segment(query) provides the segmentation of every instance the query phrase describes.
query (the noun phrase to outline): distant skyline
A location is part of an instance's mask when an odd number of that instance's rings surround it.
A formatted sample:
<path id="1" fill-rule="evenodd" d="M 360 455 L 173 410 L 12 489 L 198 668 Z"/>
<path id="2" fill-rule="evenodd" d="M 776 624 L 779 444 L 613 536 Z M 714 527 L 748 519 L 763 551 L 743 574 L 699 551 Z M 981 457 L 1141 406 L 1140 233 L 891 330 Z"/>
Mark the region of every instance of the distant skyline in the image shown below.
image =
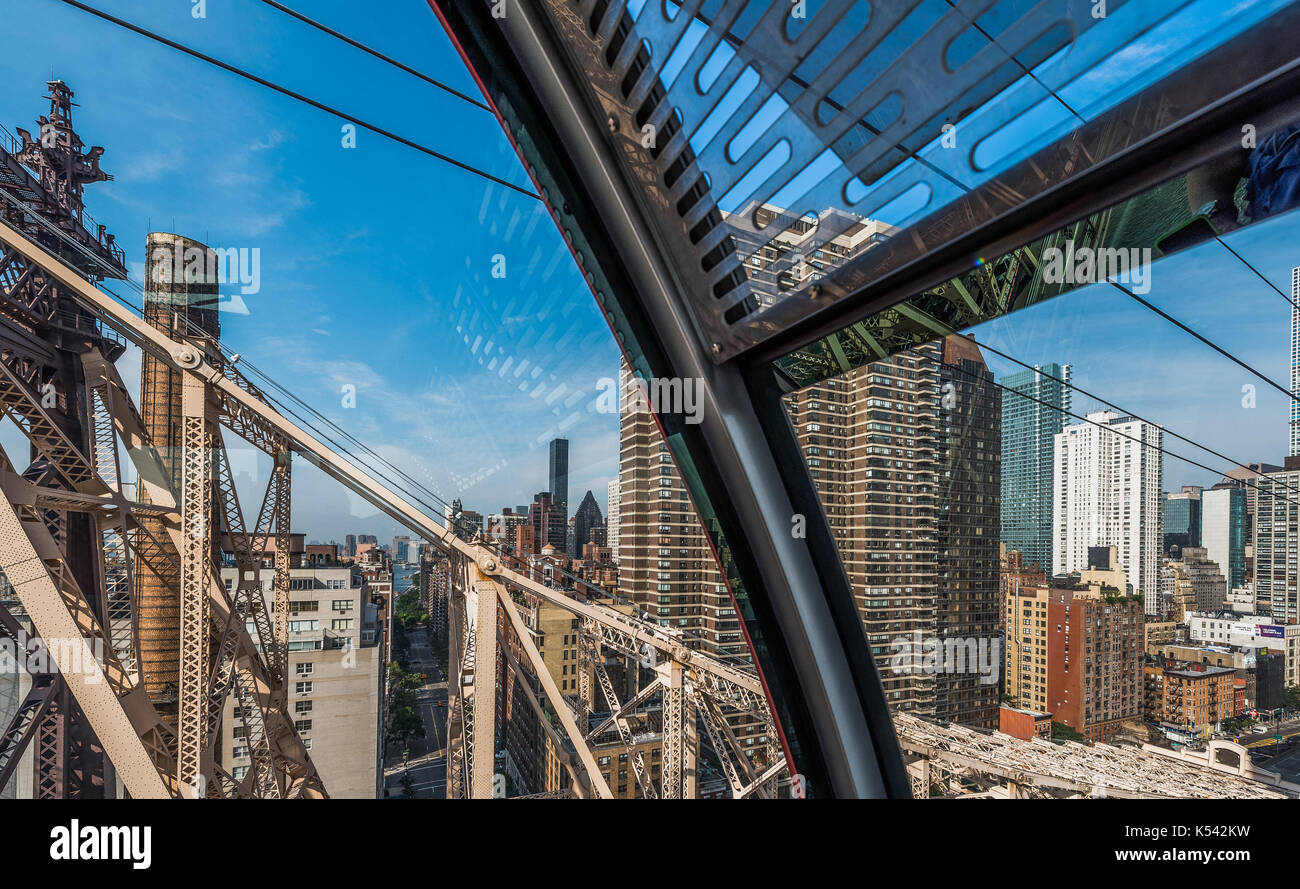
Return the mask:
<path id="1" fill-rule="evenodd" d="M 136 279 L 141 280 L 145 235 L 151 230 L 174 231 L 216 246 L 260 248 L 262 289 L 221 315 L 223 341 L 447 502 L 457 497 L 483 513 L 525 502 L 547 487 L 547 441 L 561 434 L 571 439 L 571 489 L 602 491 L 618 469 L 617 416 L 592 410 L 600 378 L 617 376 L 620 355 L 612 335 L 543 204 L 361 129 L 354 148 L 343 148 L 342 121 L 57 2 L 6 4 L 5 21 L 13 33 L 57 35 L 57 39 L 16 40 L 0 60 L 0 126 L 33 130 L 51 74 L 75 90 L 75 124 L 86 144 L 106 147 L 101 166 L 116 179 L 86 187 L 87 210 L 116 235 Z M 494 116 L 409 76 L 260 3 L 208 4 L 206 19 L 192 19 L 190 3 L 171 0 L 98 0 L 96 6 L 532 189 Z M 303 0 L 295 8 L 476 98 L 480 93 L 425 2 L 388 4 L 383 15 L 363 15 L 345 0 Z M 294 470 L 294 529 L 320 540 L 367 532 L 386 540 L 404 529 L 299 459 Z M 118 366 L 138 398 L 139 351 L 131 348 Z M 231 456 L 237 466 L 264 481 L 265 461 L 247 450 Z M 354 387 L 355 407 L 344 407 L 345 386 Z M 120 281 L 106 287 L 134 298 Z M 10 449 L 15 432 L 0 437 Z"/>
<path id="2" fill-rule="evenodd" d="M 1106 284 L 1095 284 L 968 330 L 976 339 L 1031 365 L 1072 364 L 1072 413 L 1080 417 L 1105 407 L 1078 390 L 1093 393 L 1241 463 L 1261 461 L 1280 465 L 1289 449 L 1289 397 Z M 1289 387 L 1291 305 L 1219 244 L 1213 241 L 1154 263 L 1151 273 L 1152 290 L 1145 299 L 1233 354 L 1282 387 Z M 1300 220 L 1294 212 L 1224 235 L 1223 240 L 1284 293 L 1290 294 L 1291 268 L 1300 264 Z M 1213 485 L 1235 464 L 1166 434 L 1163 488 L 1175 492 L 1184 484 Z M 985 358 L 999 380 L 1025 369 L 985 350 Z M 1213 468 L 1207 471 L 1170 455 L 1186 456 Z"/>

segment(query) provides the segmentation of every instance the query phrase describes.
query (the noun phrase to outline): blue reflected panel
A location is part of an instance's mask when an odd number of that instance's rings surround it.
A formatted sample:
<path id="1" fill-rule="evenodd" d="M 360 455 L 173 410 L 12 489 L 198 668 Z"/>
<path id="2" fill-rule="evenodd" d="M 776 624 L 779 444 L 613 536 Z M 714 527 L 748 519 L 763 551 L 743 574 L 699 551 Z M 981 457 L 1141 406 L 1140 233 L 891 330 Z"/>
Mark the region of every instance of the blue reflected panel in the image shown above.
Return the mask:
<path id="1" fill-rule="evenodd" d="M 696 0 L 682 4 L 644 0 L 626 6 L 634 21 L 631 38 L 648 42 L 651 63 L 681 121 L 689 150 L 672 190 L 682 197 L 706 184 L 710 200 L 680 202 L 687 229 L 704 231 L 714 210 L 724 221 L 699 241 L 701 256 L 723 247 L 728 260 L 706 262 L 718 297 L 761 310 L 813 284 L 819 275 L 868 249 L 888 249 L 891 237 L 1286 6 L 1287 0 L 1249 0 L 1229 7 L 1215 0 L 1144 0 L 1140 2 L 989 2 L 824 0 L 797 4 Z"/>

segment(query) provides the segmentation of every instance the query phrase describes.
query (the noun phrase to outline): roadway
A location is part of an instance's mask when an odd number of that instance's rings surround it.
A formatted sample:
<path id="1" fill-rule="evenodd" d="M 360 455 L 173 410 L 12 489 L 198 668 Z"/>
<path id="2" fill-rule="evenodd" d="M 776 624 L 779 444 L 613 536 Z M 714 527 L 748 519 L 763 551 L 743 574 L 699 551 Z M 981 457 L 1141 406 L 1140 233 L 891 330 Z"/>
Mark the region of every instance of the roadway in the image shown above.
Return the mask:
<path id="1" fill-rule="evenodd" d="M 385 769 L 385 787 L 388 798 L 402 798 L 401 777 L 406 770 L 411 774 L 416 799 L 444 799 L 446 794 L 447 686 L 440 659 L 435 657 L 425 628 L 409 631 L 409 669 L 413 672 L 427 674 L 427 680 L 416 693 L 417 705 L 425 732 L 425 738 L 412 738 L 408 745 L 409 755 L 404 758 L 401 750 L 390 753 Z"/>
<path id="2" fill-rule="evenodd" d="M 1300 735 L 1300 714 L 1283 720 L 1279 723 L 1271 721 L 1257 724 L 1267 728 L 1267 734 L 1256 734 L 1250 730 L 1237 734 L 1238 742 L 1252 750 L 1269 747 L 1275 744 L 1274 736 L 1280 733 L 1284 740 Z"/>

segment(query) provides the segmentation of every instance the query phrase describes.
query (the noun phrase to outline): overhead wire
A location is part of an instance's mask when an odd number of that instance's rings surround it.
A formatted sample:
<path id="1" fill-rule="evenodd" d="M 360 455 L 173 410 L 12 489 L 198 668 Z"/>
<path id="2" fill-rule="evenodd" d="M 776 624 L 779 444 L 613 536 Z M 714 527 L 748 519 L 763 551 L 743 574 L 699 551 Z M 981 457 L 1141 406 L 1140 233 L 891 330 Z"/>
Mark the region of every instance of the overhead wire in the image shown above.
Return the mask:
<path id="1" fill-rule="evenodd" d="M 302 103 L 335 116 L 352 124 L 427 155 L 525 196 L 540 200 L 540 195 L 466 162 L 459 160 L 385 128 L 295 91 L 240 67 L 219 59 L 77 0 L 58 0 L 66 5 L 74 7 L 103 20 L 130 31 Z"/>

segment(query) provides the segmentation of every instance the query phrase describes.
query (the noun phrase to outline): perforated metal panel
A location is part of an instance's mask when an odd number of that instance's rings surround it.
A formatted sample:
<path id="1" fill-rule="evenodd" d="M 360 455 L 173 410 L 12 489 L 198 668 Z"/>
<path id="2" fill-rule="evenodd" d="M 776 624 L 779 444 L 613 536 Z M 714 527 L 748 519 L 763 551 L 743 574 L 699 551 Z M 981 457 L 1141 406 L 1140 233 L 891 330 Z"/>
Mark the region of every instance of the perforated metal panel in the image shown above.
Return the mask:
<path id="1" fill-rule="evenodd" d="M 665 259 L 689 300 L 698 332 L 717 361 L 734 356 L 803 318 L 1134 144 L 1165 123 L 1158 115 L 1109 130 L 1104 144 L 1085 146 L 1007 184 L 996 177 L 1280 8 L 1281 2 L 1250 3 L 1231 12 L 1181 0 L 1106 3 L 1081 0 L 921 0 L 917 2 L 692 0 L 680 5 L 660 1 L 546 0 L 545 15 L 590 113 L 603 117 L 616 145 L 620 176 L 634 187 Z M 1221 84 L 1205 83 L 1205 102 L 1216 98 Z"/>

